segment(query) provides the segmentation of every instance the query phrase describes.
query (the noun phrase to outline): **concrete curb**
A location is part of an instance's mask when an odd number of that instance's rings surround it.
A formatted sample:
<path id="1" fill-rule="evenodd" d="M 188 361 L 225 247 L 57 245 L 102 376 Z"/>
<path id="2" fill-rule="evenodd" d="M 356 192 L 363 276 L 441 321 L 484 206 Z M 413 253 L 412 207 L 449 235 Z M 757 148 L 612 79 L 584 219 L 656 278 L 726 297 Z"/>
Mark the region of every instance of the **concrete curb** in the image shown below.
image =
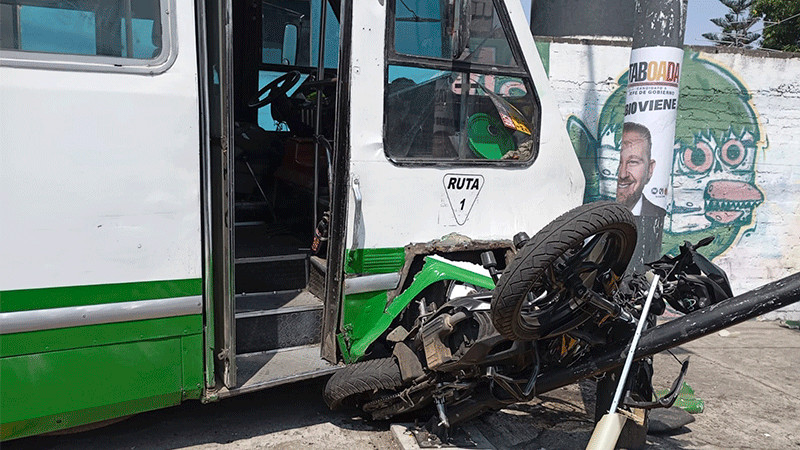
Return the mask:
<path id="1" fill-rule="evenodd" d="M 412 432 L 414 425 L 409 423 L 400 423 L 390 425 L 390 430 L 394 439 L 402 450 L 420 450 L 421 448 Z M 468 436 L 477 446 L 471 447 L 466 447 L 444 446 L 440 448 L 472 450 L 495 450 L 496 448 L 482 435 L 478 429 L 467 424 L 459 427 L 461 431 L 465 432 Z"/>

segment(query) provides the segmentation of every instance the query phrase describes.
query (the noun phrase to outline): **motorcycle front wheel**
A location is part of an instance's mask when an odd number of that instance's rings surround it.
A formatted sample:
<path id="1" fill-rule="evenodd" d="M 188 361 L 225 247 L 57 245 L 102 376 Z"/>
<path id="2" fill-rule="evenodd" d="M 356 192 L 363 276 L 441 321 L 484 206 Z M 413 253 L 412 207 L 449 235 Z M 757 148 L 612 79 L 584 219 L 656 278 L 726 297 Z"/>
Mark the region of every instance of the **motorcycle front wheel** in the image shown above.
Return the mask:
<path id="1" fill-rule="evenodd" d="M 637 235 L 633 216 L 625 206 L 615 202 L 596 202 L 580 206 L 562 215 L 534 235 L 517 254 L 502 274 L 494 291 L 491 303 L 492 321 L 498 331 L 507 339 L 529 341 L 551 337 L 568 332 L 590 318 L 593 312 L 575 292 L 576 283 L 603 295 L 610 295 L 624 272 L 632 256 L 636 243 Z"/>
<path id="2" fill-rule="evenodd" d="M 324 400 L 329 407 L 334 410 L 346 406 L 353 406 L 360 407 L 363 402 L 368 401 L 377 391 L 390 391 L 400 388 L 403 384 L 400 368 L 393 357 L 365 361 L 348 365 L 338 371 L 329 379 L 323 394 Z"/>

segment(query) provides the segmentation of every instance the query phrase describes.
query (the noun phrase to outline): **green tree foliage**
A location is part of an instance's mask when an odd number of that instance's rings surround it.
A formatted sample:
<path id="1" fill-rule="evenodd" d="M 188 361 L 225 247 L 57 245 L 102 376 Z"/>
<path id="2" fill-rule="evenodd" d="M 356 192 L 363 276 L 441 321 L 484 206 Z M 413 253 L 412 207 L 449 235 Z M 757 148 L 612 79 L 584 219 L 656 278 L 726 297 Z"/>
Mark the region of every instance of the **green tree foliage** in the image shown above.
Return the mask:
<path id="1" fill-rule="evenodd" d="M 728 47 L 740 47 L 751 48 L 750 44 L 759 38 L 760 34 L 748 31 L 750 28 L 758 22 L 759 17 L 753 16 L 749 9 L 756 0 L 720 0 L 720 2 L 729 8 L 730 12 L 726 13 L 724 17 L 711 19 L 711 22 L 721 28 L 721 32 L 717 33 L 705 33 L 701 36 L 711 41 L 717 46 Z"/>
<path id="2" fill-rule="evenodd" d="M 761 47 L 793 52 L 800 52 L 800 0 L 754 0 L 751 7 L 752 14 L 764 20 L 763 39 Z"/>

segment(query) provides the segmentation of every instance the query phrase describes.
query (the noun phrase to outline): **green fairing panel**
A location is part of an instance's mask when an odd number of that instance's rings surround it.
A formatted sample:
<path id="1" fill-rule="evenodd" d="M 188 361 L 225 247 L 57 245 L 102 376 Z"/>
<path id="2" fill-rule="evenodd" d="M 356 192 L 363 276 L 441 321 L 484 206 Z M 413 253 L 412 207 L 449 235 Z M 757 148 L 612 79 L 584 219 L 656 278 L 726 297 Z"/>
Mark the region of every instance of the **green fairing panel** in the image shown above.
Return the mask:
<path id="1" fill-rule="evenodd" d="M 384 307 L 383 313 L 379 316 L 368 314 L 364 315 L 363 319 L 368 320 L 374 324 L 370 327 L 364 323 L 348 323 L 346 319 L 350 317 L 363 317 L 356 312 L 345 310 L 343 327 L 347 333 L 339 336 L 340 347 L 345 361 L 349 363 L 356 362 L 363 357 L 368 347 L 384 333 L 389 328 L 396 317 L 427 287 L 439 281 L 450 280 L 458 281 L 489 289 L 494 289 L 494 283 L 491 277 L 473 272 L 467 269 L 434 258 L 426 257 L 424 265 L 411 284 L 406 290 L 392 300 L 390 304 Z M 365 329 L 361 337 L 349 332 Z M 359 306 L 356 304 L 349 304 L 346 300 L 344 308 Z M 369 305 L 374 307 L 374 303 Z"/>
<path id="2" fill-rule="evenodd" d="M 347 337 L 352 340 L 359 340 L 365 337 L 372 329 L 374 325 L 384 313 L 387 302 L 387 292 L 384 291 L 346 295 L 344 303 L 344 309 L 343 322 Z"/>
<path id="3" fill-rule="evenodd" d="M 201 314 L 179 317 L 2 335 L 2 357 L 0 361 L 0 390 L 2 397 L 0 404 L 0 439 L 4 440 L 28 436 L 178 404 L 184 399 L 201 397 L 203 382 L 203 343 Z"/>

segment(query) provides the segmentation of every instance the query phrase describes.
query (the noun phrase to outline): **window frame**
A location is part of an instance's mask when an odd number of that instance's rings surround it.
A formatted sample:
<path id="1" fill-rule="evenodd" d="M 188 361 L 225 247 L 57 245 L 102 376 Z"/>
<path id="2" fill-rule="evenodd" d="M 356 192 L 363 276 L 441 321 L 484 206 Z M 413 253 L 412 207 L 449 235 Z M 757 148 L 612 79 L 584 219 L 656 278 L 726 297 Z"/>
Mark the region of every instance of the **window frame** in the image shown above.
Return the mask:
<path id="1" fill-rule="evenodd" d="M 541 114 L 541 101 L 534 85 L 518 39 L 505 6 L 499 0 L 491 0 L 500 21 L 514 57 L 520 67 L 500 65 L 495 66 L 478 63 L 402 54 L 395 51 L 395 15 L 397 0 L 386 0 L 386 28 L 384 60 L 384 87 L 383 126 L 384 154 L 389 161 L 398 166 L 437 166 L 446 167 L 503 166 L 528 167 L 536 161 L 540 146 Z M 535 108 L 535 115 L 531 118 L 533 127 L 531 135 L 534 148 L 533 156 L 527 160 L 496 160 L 476 159 L 452 160 L 425 158 L 405 158 L 399 159 L 389 154 L 385 142 L 387 121 L 385 101 L 389 82 L 389 69 L 390 65 L 457 72 L 465 72 L 486 75 L 506 75 L 520 78 L 531 95 Z M 513 30 L 510 37 L 505 30 Z"/>
<path id="2" fill-rule="evenodd" d="M 171 67 L 177 58 L 178 47 L 175 0 L 158 0 L 161 17 L 162 39 L 162 51 L 157 57 L 148 59 L 141 59 L 122 57 L 112 57 L 100 55 L 80 55 L 61 53 L 34 52 L 11 49 L 0 49 L 0 61 L 4 67 L 71 71 L 82 72 L 123 73 L 146 75 L 155 75 L 163 73 Z"/>
<path id="3" fill-rule="evenodd" d="M 268 71 L 285 73 L 291 71 L 297 71 L 303 74 L 312 75 L 316 75 L 318 70 L 317 63 L 312 61 L 308 66 L 293 64 L 289 64 L 265 62 L 261 59 L 258 63 L 258 71 Z M 330 6 L 331 10 L 328 14 L 332 13 L 339 27 L 339 38 L 336 42 L 337 46 L 336 51 L 338 60 L 340 50 L 338 46 L 341 41 L 341 22 L 336 14 L 332 0 L 320 0 L 320 4 Z M 339 64 L 331 66 L 325 66 L 325 72 L 338 72 Z M 312 57 L 319 47 L 314 45 L 312 40 L 311 47 L 311 53 Z M 311 28 L 310 32 L 312 37 L 315 29 L 319 29 L 320 27 L 315 28 L 315 24 L 311 23 Z M 327 41 L 326 42 L 326 49 L 325 56 L 329 55 Z M 312 11 L 312 16 L 314 13 L 313 5 L 313 0 L 311 1 Z M 326 27 L 326 35 L 328 30 Z"/>

